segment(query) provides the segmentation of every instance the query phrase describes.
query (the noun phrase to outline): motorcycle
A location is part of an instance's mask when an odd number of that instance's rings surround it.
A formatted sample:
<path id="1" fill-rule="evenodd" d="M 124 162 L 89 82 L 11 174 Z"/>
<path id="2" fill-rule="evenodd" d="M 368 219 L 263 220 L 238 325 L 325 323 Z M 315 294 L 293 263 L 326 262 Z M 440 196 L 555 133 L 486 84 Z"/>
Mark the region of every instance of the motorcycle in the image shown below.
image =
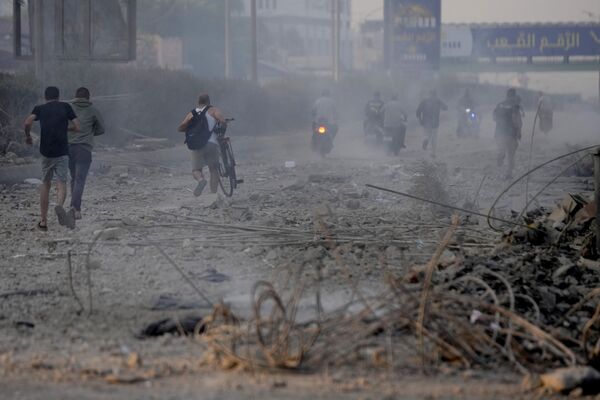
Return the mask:
<path id="1" fill-rule="evenodd" d="M 313 124 L 313 133 L 311 142 L 311 146 L 312 150 L 317 152 L 323 157 L 327 154 L 331 152 L 333 148 L 333 138 L 335 135 L 335 127 L 330 124 L 325 119 L 321 119 Z"/>
<path id="2" fill-rule="evenodd" d="M 459 118 L 459 122 L 457 132 L 457 137 L 478 137 L 480 133 L 480 128 L 481 122 L 479 114 L 475 110 L 471 108 L 465 108 L 464 112 L 462 112 Z"/>
<path id="3" fill-rule="evenodd" d="M 367 138 L 371 136 L 375 137 L 377 143 L 382 143 L 384 135 L 384 131 L 382 123 L 370 119 L 366 119 L 363 123 L 363 127 L 364 133 Z"/>

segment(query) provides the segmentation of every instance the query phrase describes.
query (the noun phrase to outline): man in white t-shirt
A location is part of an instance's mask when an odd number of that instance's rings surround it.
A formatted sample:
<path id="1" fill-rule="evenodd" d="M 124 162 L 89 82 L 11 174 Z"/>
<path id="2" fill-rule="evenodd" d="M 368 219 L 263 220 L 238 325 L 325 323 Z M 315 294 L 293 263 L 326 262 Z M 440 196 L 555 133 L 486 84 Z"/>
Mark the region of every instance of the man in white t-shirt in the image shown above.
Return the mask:
<path id="1" fill-rule="evenodd" d="M 194 196 L 200 196 L 207 183 L 203 173 L 203 167 L 208 166 L 210 174 L 210 189 L 212 193 L 216 193 L 218 188 L 219 174 L 218 169 L 219 145 L 215 133 L 212 133 L 207 143 L 199 149 L 191 150 L 192 160 L 192 173 L 194 178 L 199 182 L 194 192 Z M 225 118 L 218 108 L 211 105 L 209 95 L 203 94 L 199 96 L 198 106 L 195 110 L 197 114 L 201 114 L 208 106 L 208 109 L 205 114 L 207 120 L 209 131 L 212 132 L 217 122 L 225 123 Z M 185 133 L 194 116 L 190 111 L 179 126 L 178 131 Z"/>

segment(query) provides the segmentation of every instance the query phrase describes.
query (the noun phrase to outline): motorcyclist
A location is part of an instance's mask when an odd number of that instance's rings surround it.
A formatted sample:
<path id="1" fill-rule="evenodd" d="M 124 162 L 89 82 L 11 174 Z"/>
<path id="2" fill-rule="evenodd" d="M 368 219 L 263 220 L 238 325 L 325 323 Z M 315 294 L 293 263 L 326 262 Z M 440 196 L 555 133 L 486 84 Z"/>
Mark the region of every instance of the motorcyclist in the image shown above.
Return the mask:
<path id="1" fill-rule="evenodd" d="M 331 97 L 331 93 L 328 89 L 324 89 L 319 97 L 315 102 L 312 108 L 312 131 L 313 133 L 311 142 L 311 146 L 314 150 L 316 141 L 315 129 L 317 126 L 323 124 L 327 126 L 328 132 L 331 136 L 331 141 L 335 137 L 338 131 L 338 122 L 337 109 L 334 101 Z"/>
<path id="2" fill-rule="evenodd" d="M 364 114 L 365 112 L 365 120 L 363 126 L 365 134 L 374 133 L 377 137 L 378 141 L 382 139 L 381 135 L 383 128 L 383 124 L 384 120 L 383 115 L 383 110 L 385 103 L 381 99 L 381 95 L 379 91 L 376 91 L 372 99 L 368 101 L 365 107 Z"/>
<path id="3" fill-rule="evenodd" d="M 426 150 L 429 144 L 431 144 L 431 155 L 434 159 L 436 155 L 437 139 L 438 131 L 440 123 L 440 112 L 448 109 L 447 105 L 437 96 L 436 90 L 431 90 L 428 97 L 420 103 L 417 109 L 416 115 L 425 133 L 425 138 L 423 141 L 423 150 Z"/>
<path id="4" fill-rule="evenodd" d="M 397 95 L 393 95 L 390 101 L 385 104 L 383 108 L 385 133 L 392 138 L 392 141 L 390 149 L 393 154 L 397 156 L 402 148 L 405 148 L 405 142 L 407 115 L 404 111 Z"/>
<path id="5" fill-rule="evenodd" d="M 461 98 L 459 98 L 457 105 L 457 132 L 456 130 L 457 136 L 465 136 L 465 133 L 468 132 L 467 122 L 468 114 L 465 110 L 470 110 L 472 113 L 476 106 L 476 103 L 470 93 L 470 90 L 467 88 Z"/>
<path id="6" fill-rule="evenodd" d="M 515 155 L 521 135 L 523 112 L 522 108 L 520 104 L 520 99 L 513 87 L 507 91 L 507 95 L 506 99 L 497 105 L 494 111 L 494 120 L 496 124 L 495 138 L 497 142 L 499 150 L 497 162 L 499 168 L 502 166 L 505 158 L 508 158 L 508 167 L 505 175 L 505 179 L 512 179 L 512 174 L 515 162 Z"/>
<path id="7" fill-rule="evenodd" d="M 553 127 L 553 123 L 554 107 L 551 100 L 549 96 L 546 96 L 543 92 L 539 92 L 538 97 L 538 107 L 539 127 L 542 132 L 547 133 L 551 131 Z"/>

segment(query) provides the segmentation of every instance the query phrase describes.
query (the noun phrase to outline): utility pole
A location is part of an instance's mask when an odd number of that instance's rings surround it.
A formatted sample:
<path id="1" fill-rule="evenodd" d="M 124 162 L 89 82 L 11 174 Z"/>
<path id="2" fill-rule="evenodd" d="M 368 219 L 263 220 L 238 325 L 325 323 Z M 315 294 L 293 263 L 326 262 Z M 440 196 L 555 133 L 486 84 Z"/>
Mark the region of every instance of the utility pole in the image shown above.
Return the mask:
<path id="1" fill-rule="evenodd" d="M 337 82 L 339 81 L 340 69 L 340 25 L 341 27 L 340 18 L 340 0 L 332 0 L 332 73 L 334 81 Z"/>
<path id="2" fill-rule="evenodd" d="M 257 19 L 256 0 L 251 0 L 251 54 L 251 78 L 252 82 L 257 83 L 258 81 L 258 59 L 257 26 Z"/>
<path id="3" fill-rule="evenodd" d="M 594 168 L 594 180 L 596 211 L 595 220 L 596 246 L 596 250 L 597 254 L 600 254 L 600 206 L 598 206 L 600 203 L 600 148 L 597 148 L 593 154 Z"/>
<path id="4" fill-rule="evenodd" d="M 225 78 L 230 80 L 231 76 L 231 43 L 230 20 L 231 15 L 230 6 L 230 0 L 224 0 L 225 24 L 224 22 L 225 30 L 224 34 L 225 40 L 225 47 L 224 49 L 225 53 Z"/>
<path id="5" fill-rule="evenodd" d="M 43 32 L 43 7 L 42 0 L 34 0 L 33 15 L 34 22 L 33 27 L 33 53 L 35 76 L 44 85 L 44 56 L 43 49 L 44 45 Z"/>

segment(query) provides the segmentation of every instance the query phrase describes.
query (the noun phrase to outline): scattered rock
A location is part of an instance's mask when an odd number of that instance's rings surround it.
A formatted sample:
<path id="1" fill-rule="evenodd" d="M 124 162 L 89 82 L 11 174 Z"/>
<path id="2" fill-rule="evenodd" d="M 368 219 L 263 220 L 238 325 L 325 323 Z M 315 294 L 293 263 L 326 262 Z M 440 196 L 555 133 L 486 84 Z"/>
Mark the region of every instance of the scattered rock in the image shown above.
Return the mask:
<path id="1" fill-rule="evenodd" d="M 308 180 L 311 183 L 343 183 L 347 182 L 351 179 L 350 178 L 346 176 L 336 175 L 315 174 L 309 175 Z"/>
<path id="2" fill-rule="evenodd" d="M 94 236 L 99 235 L 99 239 L 102 240 L 118 240 L 128 232 L 125 229 L 117 227 L 113 227 L 115 228 L 107 228 L 102 230 L 98 230 L 93 232 Z"/>
<path id="3" fill-rule="evenodd" d="M 299 191 L 303 190 L 306 186 L 306 182 L 301 180 L 299 180 L 294 183 L 284 188 L 283 190 L 298 191 Z"/>
<path id="4" fill-rule="evenodd" d="M 356 210 L 360 208 L 360 201 L 356 199 L 351 199 L 346 203 L 346 207 L 351 210 Z"/>
<path id="5" fill-rule="evenodd" d="M 40 179 L 34 178 L 28 178 L 24 180 L 24 183 L 34 185 L 41 185 L 43 183 Z"/>

